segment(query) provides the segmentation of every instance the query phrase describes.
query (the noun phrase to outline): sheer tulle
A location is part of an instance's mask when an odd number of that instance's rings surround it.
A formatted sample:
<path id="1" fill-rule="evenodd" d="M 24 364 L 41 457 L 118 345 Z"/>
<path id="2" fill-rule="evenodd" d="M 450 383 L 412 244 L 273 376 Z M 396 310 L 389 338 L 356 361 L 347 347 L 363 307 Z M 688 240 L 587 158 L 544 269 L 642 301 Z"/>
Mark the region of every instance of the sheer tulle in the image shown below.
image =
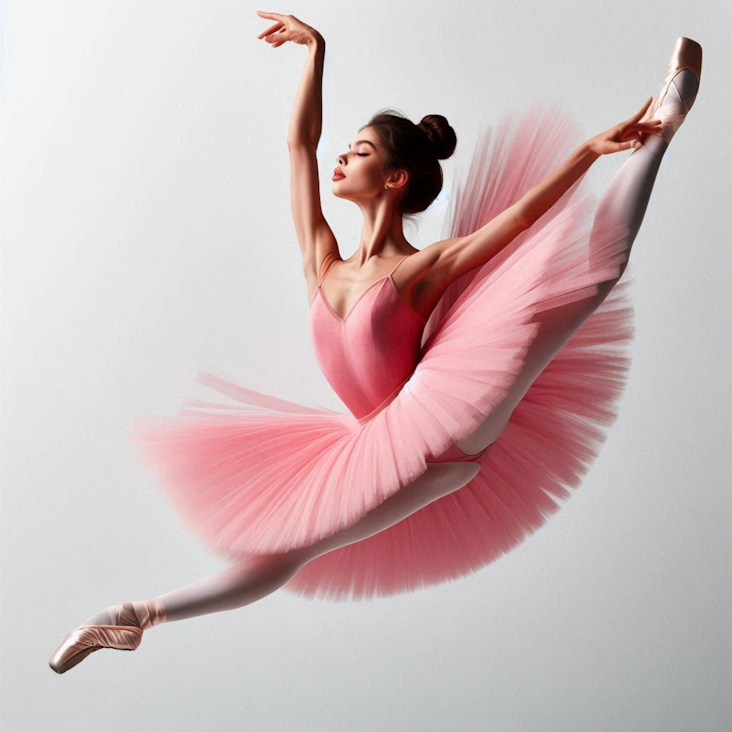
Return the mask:
<path id="1" fill-rule="evenodd" d="M 229 377 L 201 371 L 197 379 L 238 404 L 190 400 L 177 418 L 151 418 L 134 426 L 130 438 L 146 466 L 153 472 L 188 526 L 221 555 L 234 559 L 245 553 L 281 552 L 311 544 L 350 526 L 427 469 L 426 457 L 444 452 L 454 441 L 471 433 L 501 401 L 523 367 L 525 354 L 537 332 L 536 313 L 592 296 L 601 282 L 616 279 L 626 258 L 627 229 L 595 221 L 590 245 L 590 228 L 597 204 L 578 182 L 549 212 L 493 259 L 451 285 L 432 314 L 424 331 L 420 360 L 406 382 L 365 421 L 350 414 L 298 404 L 246 388 Z M 383 532 L 312 560 L 283 587 L 302 596 L 339 600 L 391 595 L 459 577 L 478 569 L 517 545 L 558 509 L 598 455 L 625 384 L 629 362 L 625 349 L 633 334 L 626 282 L 620 283 L 568 341 L 530 387 L 475 478 L 463 488 L 436 501 Z M 568 113 L 536 105 L 517 120 L 507 115 L 495 135 L 488 129 L 481 138 L 464 185 L 456 188 L 446 236 L 464 235 L 483 225 L 552 172 L 582 140 Z"/>

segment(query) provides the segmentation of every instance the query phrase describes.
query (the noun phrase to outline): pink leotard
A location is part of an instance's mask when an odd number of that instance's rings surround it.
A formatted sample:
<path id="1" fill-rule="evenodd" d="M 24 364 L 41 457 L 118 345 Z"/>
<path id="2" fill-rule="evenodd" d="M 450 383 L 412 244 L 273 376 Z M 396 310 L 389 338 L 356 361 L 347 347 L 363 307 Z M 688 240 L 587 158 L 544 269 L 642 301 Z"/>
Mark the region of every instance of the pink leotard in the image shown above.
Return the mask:
<path id="1" fill-rule="evenodd" d="M 365 290 L 348 313 L 342 316 L 335 312 L 325 297 L 321 285 L 335 258 L 325 264 L 310 310 L 310 329 L 317 360 L 324 375 L 334 390 L 360 423 L 370 419 L 394 399 L 411 375 L 419 361 L 421 353 L 421 338 L 427 322 L 402 299 L 393 280 L 393 273 L 410 254 L 399 261 L 390 274 L 379 279 Z M 428 462 L 482 462 L 492 444 L 479 453 L 472 455 L 462 452 L 454 442 L 440 456 L 428 455 Z"/>

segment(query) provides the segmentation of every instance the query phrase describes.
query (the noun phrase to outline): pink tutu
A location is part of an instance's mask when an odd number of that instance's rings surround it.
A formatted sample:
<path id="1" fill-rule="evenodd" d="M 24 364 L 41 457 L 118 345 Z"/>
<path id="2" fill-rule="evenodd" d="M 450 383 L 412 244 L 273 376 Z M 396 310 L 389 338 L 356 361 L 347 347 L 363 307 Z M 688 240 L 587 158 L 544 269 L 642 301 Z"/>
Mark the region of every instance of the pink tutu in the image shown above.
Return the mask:
<path id="1" fill-rule="evenodd" d="M 490 261 L 451 284 L 427 322 L 416 367 L 374 414 L 359 420 L 353 413 L 306 406 L 249 389 L 229 377 L 201 371 L 198 380 L 237 403 L 189 401 L 176 417 L 150 418 L 134 426 L 129 439 L 188 527 L 219 554 L 234 560 L 251 553 L 277 553 L 309 545 L 355 524 L 369 511 L 426 471 L 431 458 L 455 449 L 454 442 L 470 434 L 505 397 L 537 332 L 536 313 L 587 297 L 598 290 L 598 284 L 618 276 L 625 254 L 626 228 L 594 228 L 592 257 L 588 252 L 589 231 L 597 204 L 579 181 L 550 211 Z M 479 569 L 522 542 L 560 508 L 558 500 L 568 498 L 599 453 L 627 379 L 633 312 L 627 298 L 628 281 L 618 284 L 540 373 L 513 413 L 508 426 L 487 453 L 475 478 L 462 488 L 435 501 L 385 531 L 311 560 L 283 587 L 304 597 L 343 600 L 386 596 L 455 579 Z M 580 143 L 578 128 L 564 111 L 532 107 L 517 121 L 504 117 L 495 138 L 489 128 L 481 137 L 465 184 L 456 188 L 447 236 L 464 236 L 485 224 L 550 174 Z"/>

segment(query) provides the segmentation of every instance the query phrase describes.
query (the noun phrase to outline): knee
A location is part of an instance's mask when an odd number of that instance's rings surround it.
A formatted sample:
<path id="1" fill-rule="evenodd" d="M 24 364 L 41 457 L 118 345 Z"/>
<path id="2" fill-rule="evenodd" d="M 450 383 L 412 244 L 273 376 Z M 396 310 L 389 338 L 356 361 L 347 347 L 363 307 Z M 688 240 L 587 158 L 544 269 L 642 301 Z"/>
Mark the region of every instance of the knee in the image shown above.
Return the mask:
<path id="1" fill-rule="evenodd" d="M 472 462 L 466 462 L 465 465 L 470 466 L 469 473 L 466 482 L 467 483 L 474 479 L 480 471 L 482 466 L 478 463 Z"/>
<path id="2" fill-rule="evenodd" d="M 593 311 L 601 305 L 616 285 L 620 279 L 627 266 L 627 261 L 620 266 L 620 272 L 616 277 L 602 282 L 598 284 L 598 293 L 596 297 L 596 302 Z"/>
<path id="3" fill-rule="evenodd" d="M 450 463 L 449 466 L 455 487 L 452 492 L 461 488 L 474 479 L 481 469 L 481 465 L 475 462 L 468 461 L 462 462 Z"/>
<path id="4" fill-rule="evenodd" d="M 309 546 L 279 553 L 261 554 L 248 554 L 241 558 L 240 566 L 248 572 L 255 570 L 274 576 L 285 576 L 296 573 L 311 558 L 308 553 Z"/>
<path id="5" fill-rule="evenodd" d="M 430 493 L 432 501 L 455 492 L 464 487 L 474 479 L 481 469 L 481 465 L 475 462 L 465 461 L 439 464 L 438 466 L 430 465 L 430 468 L 438 468 L 434 476 L 435 480 L 434 484 L 430 483 L 422 489 L 426 493 Z"/>

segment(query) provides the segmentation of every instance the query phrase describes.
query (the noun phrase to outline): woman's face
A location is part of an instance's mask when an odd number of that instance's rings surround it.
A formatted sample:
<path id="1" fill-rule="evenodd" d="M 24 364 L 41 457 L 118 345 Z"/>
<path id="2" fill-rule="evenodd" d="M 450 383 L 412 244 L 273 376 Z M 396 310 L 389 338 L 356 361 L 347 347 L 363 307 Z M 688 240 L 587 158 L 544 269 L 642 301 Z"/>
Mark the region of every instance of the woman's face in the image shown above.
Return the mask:
<path id="1" fill-rule="evenodd" d="M 374 128 L 366 127 L 351 140 L 348 151 L 338 156 L 336 170 L 340 171 L 345 177 L 333 176 L 333 192 L 335 196 L 350 200 L 375 197 L 384 191 L 384 177 L 382 171 L 385 158 L 383 149 Z"/>

